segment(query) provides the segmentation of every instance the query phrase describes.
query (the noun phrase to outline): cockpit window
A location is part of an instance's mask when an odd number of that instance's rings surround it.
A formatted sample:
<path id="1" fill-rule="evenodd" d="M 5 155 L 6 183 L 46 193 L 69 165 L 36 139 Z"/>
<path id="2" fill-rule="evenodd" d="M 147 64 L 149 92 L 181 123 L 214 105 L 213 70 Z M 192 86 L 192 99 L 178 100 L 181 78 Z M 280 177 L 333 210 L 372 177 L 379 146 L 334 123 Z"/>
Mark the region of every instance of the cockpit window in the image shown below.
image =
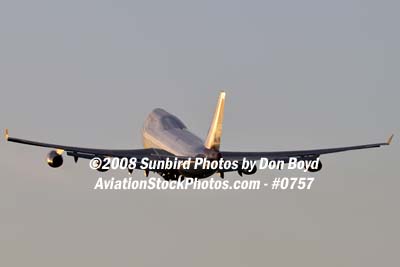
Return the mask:
<path id="1" fill-rule="evenodd" d="M 165 130 L 176 129 L 176 128 L 181 129 L 185 129 L 186 127 L 180 120 L 175 117 L 170 116 L 166 116 L 161 119 L 162 128 Z"/>

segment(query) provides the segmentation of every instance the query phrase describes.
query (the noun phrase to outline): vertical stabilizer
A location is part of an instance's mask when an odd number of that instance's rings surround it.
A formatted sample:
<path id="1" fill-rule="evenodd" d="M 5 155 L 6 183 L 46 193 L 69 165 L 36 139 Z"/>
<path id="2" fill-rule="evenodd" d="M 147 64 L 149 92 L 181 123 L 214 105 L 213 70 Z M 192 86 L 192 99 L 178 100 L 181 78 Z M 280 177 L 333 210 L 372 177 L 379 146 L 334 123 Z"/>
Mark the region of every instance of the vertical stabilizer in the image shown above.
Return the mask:
<path id="1" fill-rule="evenodd" d="M 222 132 L 222 128 L 224 113 L 225 93 L 224 91 L 220 92 L 220 93 L 216 108 L 214 114 L 207 137 L 204 144 L 206 148 L 211 149 L 219 150 Z"/>

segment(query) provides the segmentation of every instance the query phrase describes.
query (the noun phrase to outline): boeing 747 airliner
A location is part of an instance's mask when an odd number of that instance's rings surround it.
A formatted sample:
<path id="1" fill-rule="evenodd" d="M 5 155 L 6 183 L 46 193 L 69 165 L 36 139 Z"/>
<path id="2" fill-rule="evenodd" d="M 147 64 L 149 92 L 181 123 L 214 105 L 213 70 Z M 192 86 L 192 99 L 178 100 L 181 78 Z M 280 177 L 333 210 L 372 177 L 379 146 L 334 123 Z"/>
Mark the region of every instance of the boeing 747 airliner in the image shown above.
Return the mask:
<path id="1" fill-rule="evenodd" d="M 295 158 L 306 161 L 314 160 L 324 154 L 334 153 L 346 151 L 379 147 L 384 145 L 388 145 L 392 142 L 393 135 L 389 137 L 388 142 L 353 146 L 321 149 L 290 151 L 266 152 L 244 152 L 222 151 L 220 149 L 222 130 L 222 125 L 224 116 L 225 92 L 221 92 L 217 104 L 208 134 L 205 141 L 200 138 L 188 130 L 184 123 L 175 116 L 163 109 L 158 108 L 153 110 L 146 119 L 143 127 L 142 134 L 144 149 L 133 149 L 125 150 L 103 149 L 84 148 L 45 143 L 10 137 L 7 128 L 5 132 L 5 137 L 9 142 L 13 142 L 30 145 L 52 148 L 47 157 L 48 165 L 55 168 L 60 167 L 63 163 L 63 153 L 74 158 L 76 163 L 79 158 L 92 159 L 96 157 L 103 159 L 112 157 L 121 158 L 135 158 L 139 161 L 144 158 L 157 159 L 161 160 L 172 157 L 187 158 L 205 157 L 210 160 L 218 160 L 222 158 L 226 160 L 238 160 L 239 162 L 245 158 L 251 160 L 259 160 L 262 158 L 268 158 L 268 160 L 282 160 L 286 162 L 291 158 Z M 224 173 L 233 170 L 187 169 L 178 169 L 176 170 L 158 170 L 157 172 L 167 180 L 177 179 L 180 177 L 186 177 L 203 178 L 208 177 L 218 172 L 223 179 Z M 236 170 L 240 175 L 244 174 L 249 175 L 256 173 L 256 169 L 248 170 L 240 168 Z M 309 169 L 309 171 L 319 171 L 322 167 L 320 160 L 317 168 Z"/>

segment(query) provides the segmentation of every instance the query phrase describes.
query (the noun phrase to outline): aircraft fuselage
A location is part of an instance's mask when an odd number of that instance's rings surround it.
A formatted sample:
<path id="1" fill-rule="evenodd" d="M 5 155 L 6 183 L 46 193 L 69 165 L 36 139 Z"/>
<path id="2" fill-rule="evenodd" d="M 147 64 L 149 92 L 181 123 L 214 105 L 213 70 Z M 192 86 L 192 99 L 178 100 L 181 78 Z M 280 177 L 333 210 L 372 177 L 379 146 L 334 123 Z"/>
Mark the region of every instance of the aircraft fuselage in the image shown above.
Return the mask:
<path id="1" fill-rule="evenodd" d="M 218 159 L 219 151 L 208 149 L 204 146 L 204 141 L 200 138 L 188 130 L 184 124 L 175 116 L 162 109 L 154 109 L 146 118 L 142 132 L 143 148 L 157 148 L 162 149 L 176 156 L 189 157 L 193 157 L 193 158 L 201 156 L 213 159 Z M 186 177 L 193 177 L 202 178 L 209 177 L 216 172 L 213 170 L 204 170 L 191 168 L 187 170 L 182 169 L 178 170 L 180 174 Z"/>

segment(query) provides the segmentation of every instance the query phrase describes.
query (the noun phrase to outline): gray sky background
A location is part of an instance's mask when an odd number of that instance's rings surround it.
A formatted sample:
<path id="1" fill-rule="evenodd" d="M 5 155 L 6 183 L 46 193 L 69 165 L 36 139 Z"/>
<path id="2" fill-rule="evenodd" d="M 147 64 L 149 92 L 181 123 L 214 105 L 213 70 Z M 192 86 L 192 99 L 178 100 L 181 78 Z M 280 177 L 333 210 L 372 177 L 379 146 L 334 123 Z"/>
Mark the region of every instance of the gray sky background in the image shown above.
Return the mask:
<path id="1" fill-rule="evenodd" d="M 324 169 L 319 173 L 311 191 L 163 191 L 129 191 L 101 192 L 91 190 L 99 174 L 90 170 L 85 160 L 75 164 L 69 157 L 61 169 L 51 169 L 45 163 L 46 149 L 0 142 L 0 265 L 5 266 L 264 266 L 377 266 L 398 264 L 399 230 L 399 131 L 400 68 L 399 3 L 394 1 L 64 1 L 0 1 L 0 128 L 9 127 L 12 136 L 70 145 L 105 148 L 141 148 L 140 130 L 145 117 L 154 107 L 162 107 L 177 115 L 199 136 L 206 136 L 219 89 L 226 89 L 227 97 L 222 148 L 229 150 L 285 150 L 352 145 L 384 141 L 390 133 L 398 134 L 391 147 L 323 156 Z M 303 172 L 281 173 L 262 171 L 255 176 L 269 182 L 275 175 L 303 175 Z M 227 180 L 240 179 L 237 174 L 229 174 Z M 127 176 L 123 171 L 104 175 Z"/>

